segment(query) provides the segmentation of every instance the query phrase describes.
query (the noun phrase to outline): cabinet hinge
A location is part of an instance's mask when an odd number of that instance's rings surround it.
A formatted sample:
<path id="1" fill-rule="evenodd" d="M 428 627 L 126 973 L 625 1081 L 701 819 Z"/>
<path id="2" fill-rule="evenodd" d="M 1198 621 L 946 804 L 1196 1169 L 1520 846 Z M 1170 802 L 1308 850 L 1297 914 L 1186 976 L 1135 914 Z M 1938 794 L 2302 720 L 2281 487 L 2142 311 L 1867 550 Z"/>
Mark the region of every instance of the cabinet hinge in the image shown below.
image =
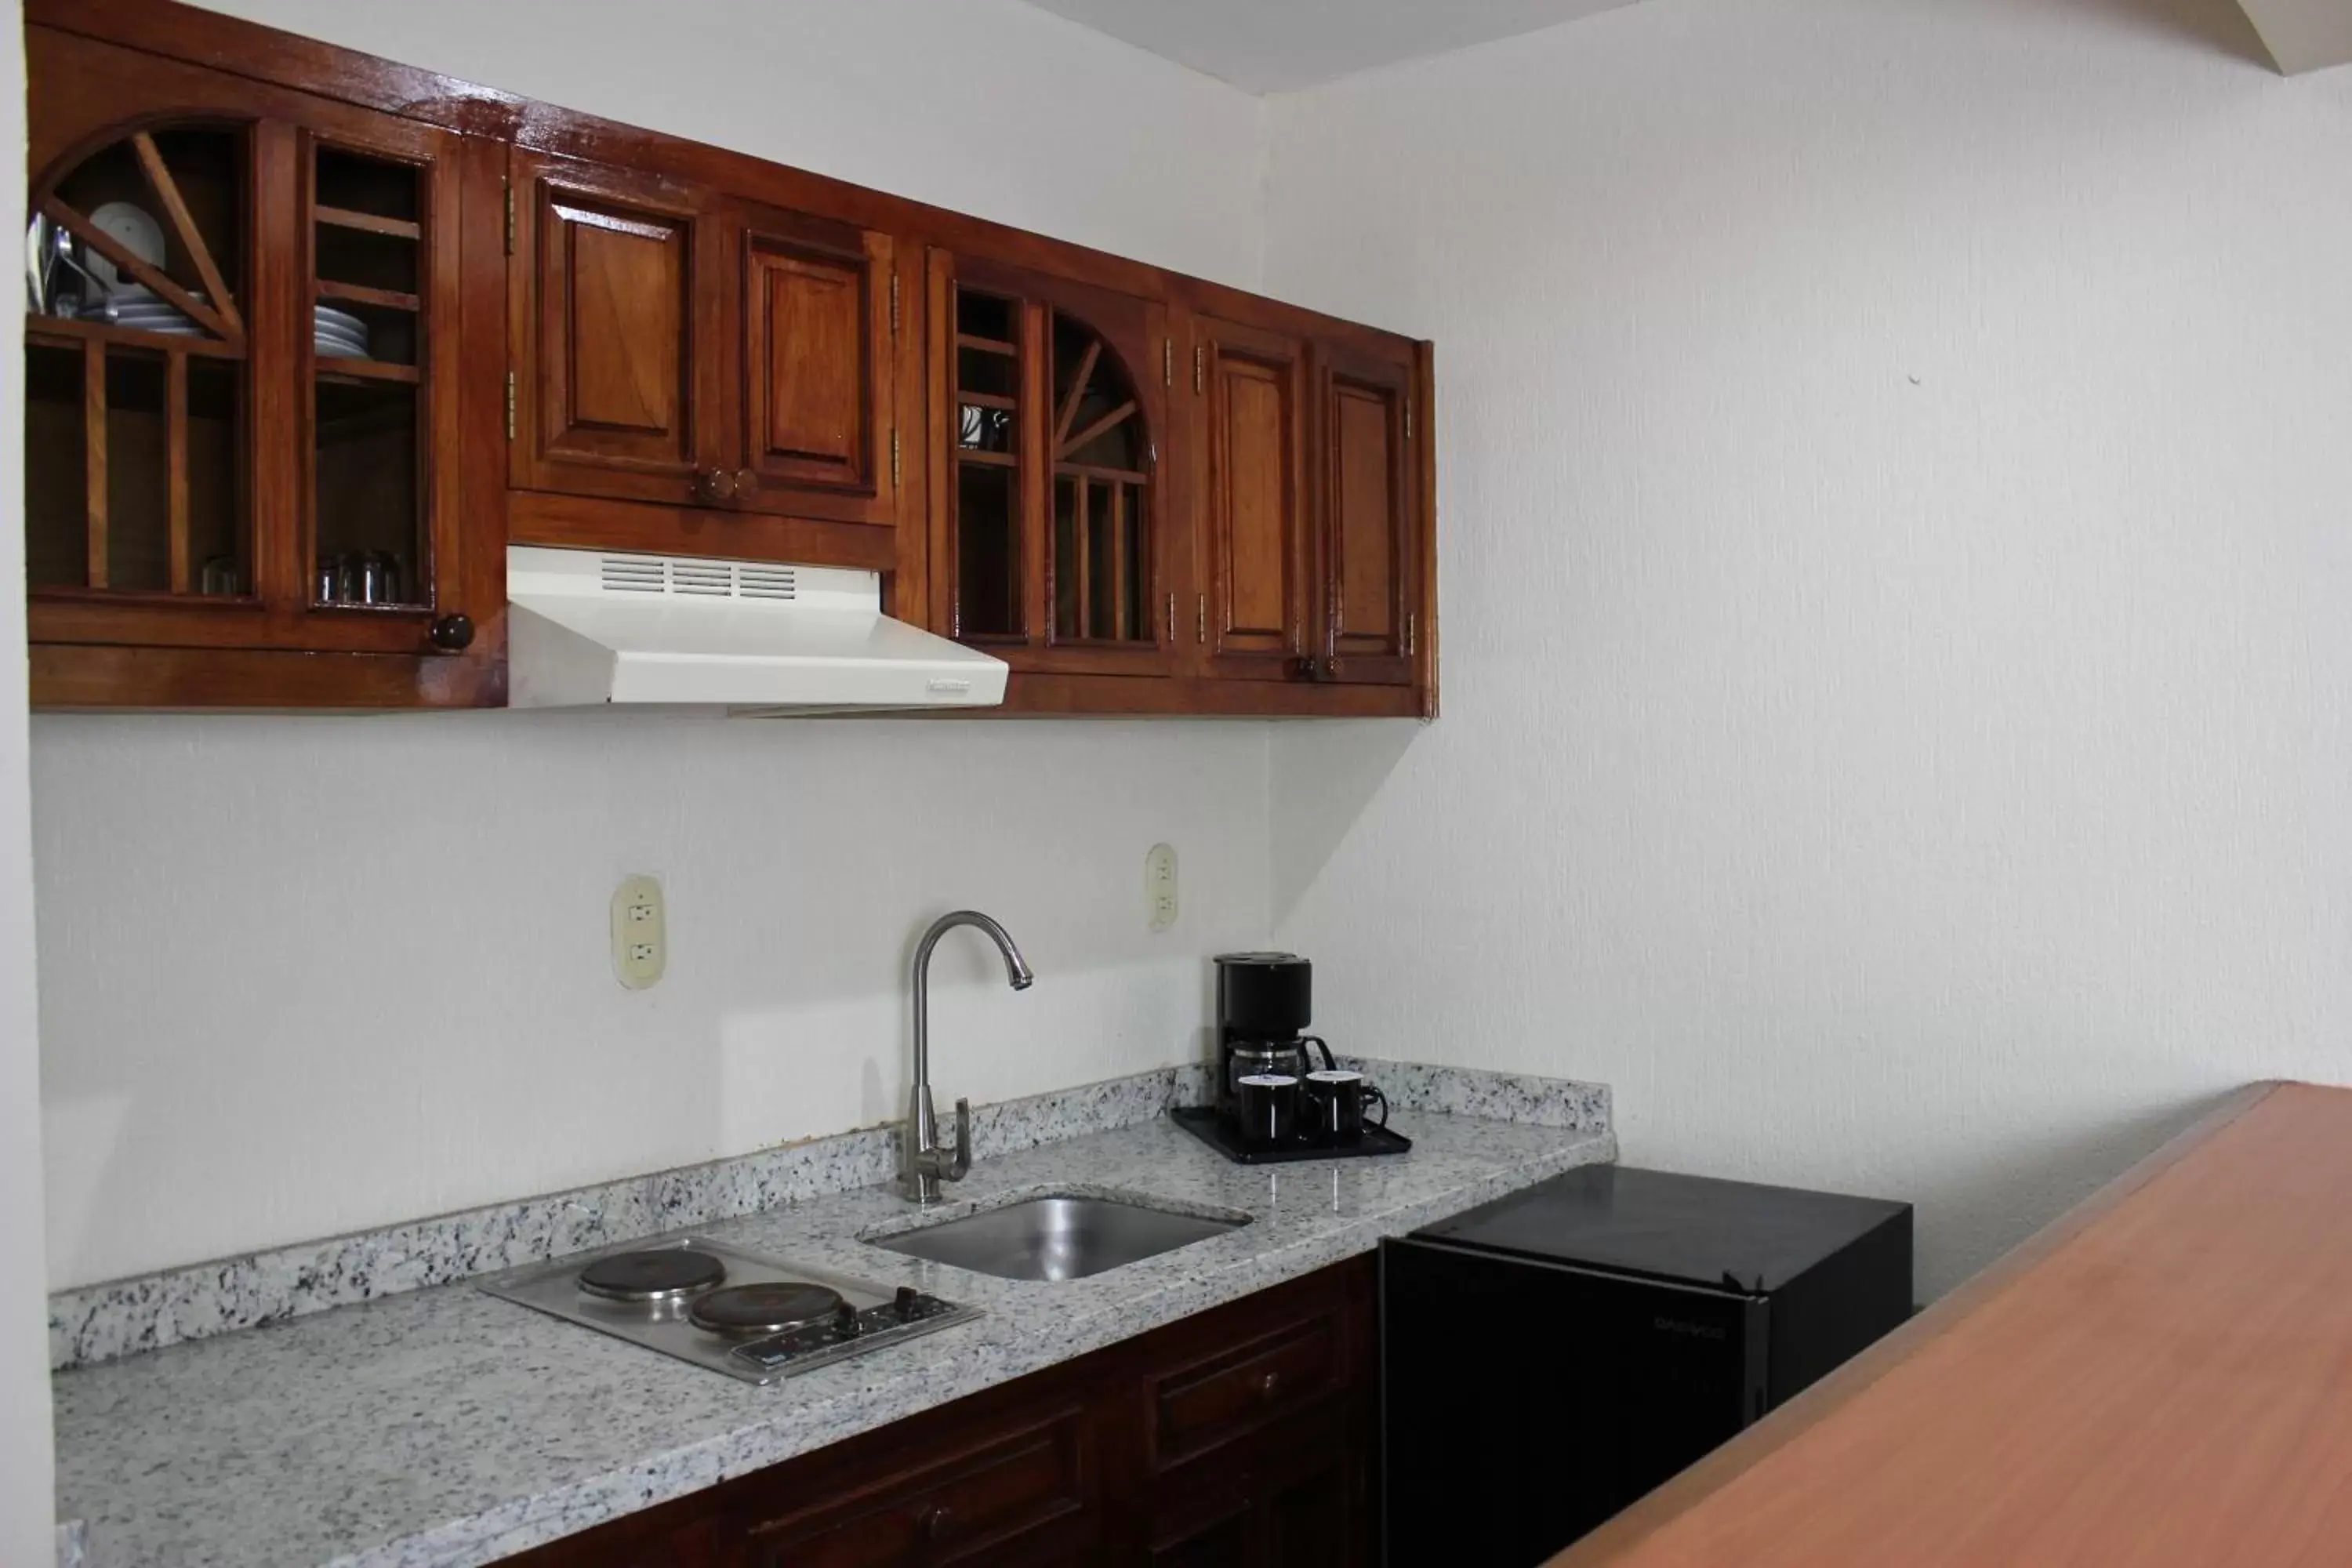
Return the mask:
<path id="1" fill-rule="evenodd" d="M 1163 337 L 1163 386 L 1172 386 L 1172 339 Z"/>
<path id="2" fill-rule="evenodd" d="M 515 373 L 511 369 L 506 374 L 505 405 L 506 434 L 509 443 L 515 438 L 517 420 L 517 381 Z"/>
<path id="3" fill-rule="evenodd" d="M 1412 397 L 1408 396 L 1403 401 L 1403 436 L 1405 440 L 1412 441 L 1413 435 L 1413 403 Z"/>
<path id="4" fill-rule="evenodd" d="M 1205 388 L 1205 345 L 1196 345 L 1193 357 L 1193 382 L 1196 395 L 1202 394 Z"/>
<path id="5" fill-rule="evenodd" d="M 1206 611 L 1205 593 L 1197 596 L 1196 606 L 1196 643 L 1205 644 Z"/>
<path id="6" fill-rule="evenodd" d="M 1167 640 L 1171 647 L 1176 642 L 1176 595 L 1171 590 L 1167 596 Z"/>
<path id="7" fill-rule="evenodd" d="M 890 332 L 894 341 L 898 337 L 900 330 L 901 310 L 900 300 L 900 279 L 894 271 L 889 279 L 889 314 Z"/>
<path id="8" fill-rule="evenodd" d="M 516 211 L 511 179 L 506 178 L 501 180 L 504 190 L 504 253 L 510 257 L 516 252 Z"/>
<path id="9" fill-rule="evenodd" d="M 1417 613 L 1409 612 L 1406 624 L 1403 652 L 1408 658 L 1415 654 L 1417 621 Z"/>
<path id="10" fill-rule="evenodd" d="M 901 451 L 899 431 L 894 427 L 890 437 L 890 449 L 891 480 L 894 489 L 901 485 Z"/>

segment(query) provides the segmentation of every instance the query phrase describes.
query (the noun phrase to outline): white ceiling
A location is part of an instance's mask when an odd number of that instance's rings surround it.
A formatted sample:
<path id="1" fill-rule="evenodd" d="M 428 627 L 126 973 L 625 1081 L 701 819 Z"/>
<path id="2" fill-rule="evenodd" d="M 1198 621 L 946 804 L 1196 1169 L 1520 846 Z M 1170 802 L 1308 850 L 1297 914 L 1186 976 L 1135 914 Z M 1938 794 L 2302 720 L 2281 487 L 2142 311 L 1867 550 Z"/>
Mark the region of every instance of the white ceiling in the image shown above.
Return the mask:
<path id="1" fill-rule="evenodd" d="M 1260 94 L 1329 80 L 1372 68 L 1522 34 L 1633 3 L 1629 0 L 1031 0 L 1042 8 Z"/>

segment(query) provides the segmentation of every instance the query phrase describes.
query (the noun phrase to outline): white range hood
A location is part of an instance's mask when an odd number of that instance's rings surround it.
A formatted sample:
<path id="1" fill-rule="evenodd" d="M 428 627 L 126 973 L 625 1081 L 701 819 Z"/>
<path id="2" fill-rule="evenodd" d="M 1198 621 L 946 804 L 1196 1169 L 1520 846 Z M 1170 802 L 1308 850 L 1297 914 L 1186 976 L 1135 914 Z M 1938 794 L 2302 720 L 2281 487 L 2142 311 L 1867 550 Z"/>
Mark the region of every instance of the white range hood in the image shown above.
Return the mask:
<path id="1" fill-rule="evenodd" d="M 517 708 L 618 705 L 719 706 L 752 715 L 993 706 L 1004 699 L 1005 663 L 881 614 L 879 574 L 864 571 L 511 545 L 508 552 L 510 705 Z"/>

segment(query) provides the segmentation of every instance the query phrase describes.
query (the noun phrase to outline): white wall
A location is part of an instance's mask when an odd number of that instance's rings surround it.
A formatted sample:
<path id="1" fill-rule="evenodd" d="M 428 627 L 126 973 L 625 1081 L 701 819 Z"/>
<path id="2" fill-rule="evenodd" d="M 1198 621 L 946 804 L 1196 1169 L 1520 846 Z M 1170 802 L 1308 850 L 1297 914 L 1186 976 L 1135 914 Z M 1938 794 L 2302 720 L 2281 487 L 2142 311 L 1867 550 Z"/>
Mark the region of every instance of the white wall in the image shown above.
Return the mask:
<path id="1" fill-rule="evenodd" d="M 216 0 L 211 8 L 572 108 L 757 155 L 1245 288 L 1257 285 L 1264 105 L 1257 98 L 1013 0 L 601 0 L 535 5 L 426 0 L 361 6 L 332 0 Z"/>
<path id="2" fill-rule="evenodd" d="M 1195 1056 L 1206 1011 L 1202 954 L 1263 940 L 1268 919 L 1262 726 L 869 721 L 772 724 L 489 714 L 367 719 L 44 718 L 34 725 L 51 1283 L 58 1287 L 722 1154 L 895 1115 L 904 1070 L 904 966 L 912 932 L 943 909 L 971 902 L 1004 919 L 1040 973 L 1032 993 L 1008 994 L 973 936 L 941 952 L 934 1003 L 940 1091 L 985 1100 L 1092 1080 Z M 1258 271 L 1258 100 L 1010 1 L 565 5 L 560 31 L 545 8 L 426 1 L 395 7 L 247 0 L 226 8 L 358 47 L 1252 286 Z M 665 878 L 675 952 L 663 985 L 632 996 L 609 977 L 604 900 L 629 870 Z M 1180 849 L 1184 914 L 1174 932 L 1146 935 L 1140 863 L 1158 839 Z"/>
<path id="3" fill-rule="evenodd" d="M 0 1563 L 33 1564 L 51 1557 L 52 1472 L 44 1271 L 35 1261 L 42 1256 L 43 1224 L 32 886 L 26 788 L 22 534 L 0 526 Z M 0 104 L 5 104 L 5 147 L 0 150 L 0 212 L 24 211 L 23 60 L 19 6 L 10 5 L 0 33 Z M 0 427 L 17 428 L 22 410 L 22 316 L 0 310 Z M 0 441 L 0 495 L 18 496 L 23 483 L 21 444 Z"/>
<path id="4" fill-rule="evenodd" d="M 1445 718 L 1418 737 L 1294 726 L 1274 740 L 1276 940 L 1318 961 L 1318 1024 L 1355 1047 L 1610 1080 L 1629 1161 L 1904 1195 L 1920 1202 L 1924 1289 L 1941 1290 L 2243 1079 L 2352 1079 L 2352 71 L 2284 81 L 2259 63 L 2225 1 L 1654 0 L 1568 27 L 1274 100 L 1267 289 L 1437 340 Z"/>

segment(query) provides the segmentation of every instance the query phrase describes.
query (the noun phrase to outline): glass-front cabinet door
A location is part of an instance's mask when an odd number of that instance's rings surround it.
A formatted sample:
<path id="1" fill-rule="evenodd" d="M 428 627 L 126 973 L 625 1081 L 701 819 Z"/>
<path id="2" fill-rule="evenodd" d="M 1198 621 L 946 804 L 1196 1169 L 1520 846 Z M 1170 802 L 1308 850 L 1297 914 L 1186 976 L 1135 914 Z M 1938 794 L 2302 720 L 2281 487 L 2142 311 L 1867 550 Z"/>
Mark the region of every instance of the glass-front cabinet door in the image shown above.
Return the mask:
<path id="1" fill-rule="evenodd" d="M 1006 658 L 1016 669 L 1074 674 L 1171 674 L 1177 658 L 1177 553 L 1169 547 L 1171 510 L 1162 486 L 1161 445 L 1171 353 L 1161 308 L 1150 301 L 937 250 L 929 259 L 934 422 L 931 549 L 935 617 L 948 634 Z"/>
<path id="2" fill-rule="evenodd" d="M 429 128 L 85 40 L 36 34 L 32 204 L 26 237 L 26 560 L 35 642 L 399 653 L 456 653 L 471 642 L 458 539 L 457 355 L 459 138 Z"/>

